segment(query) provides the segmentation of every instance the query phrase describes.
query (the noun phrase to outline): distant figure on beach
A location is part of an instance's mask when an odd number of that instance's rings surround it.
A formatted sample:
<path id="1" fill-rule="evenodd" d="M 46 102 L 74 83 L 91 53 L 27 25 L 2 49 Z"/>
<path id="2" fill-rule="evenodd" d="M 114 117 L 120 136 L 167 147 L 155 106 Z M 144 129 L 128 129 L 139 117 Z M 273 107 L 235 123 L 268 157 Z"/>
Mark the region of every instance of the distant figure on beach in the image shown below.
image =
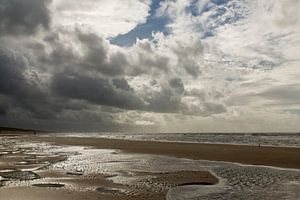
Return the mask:
<path id="1" fill-rule="evenodd" d="M 34 135 L 36 135 L 36 131 L 34 131 Z"/>

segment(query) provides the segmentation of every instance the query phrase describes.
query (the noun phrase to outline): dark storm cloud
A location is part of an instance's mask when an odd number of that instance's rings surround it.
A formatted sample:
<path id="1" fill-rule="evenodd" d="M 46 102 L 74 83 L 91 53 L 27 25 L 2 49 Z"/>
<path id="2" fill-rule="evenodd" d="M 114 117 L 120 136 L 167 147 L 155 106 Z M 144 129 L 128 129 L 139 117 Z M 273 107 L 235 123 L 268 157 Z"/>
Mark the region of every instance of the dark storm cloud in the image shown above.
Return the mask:
<path id="1" fill-rule="evenodd" d="M 33 113 L 38 113 L 40 107 L 38 106 L 39 102 L 45 98 L 45 95 L 39 88 L 35 83 L 28 81 L 24 75 L 24 72 L 26 68 L 28 63 L 26 58 L 18 53 L 17 52 L 7 51 L 0 50 L 0 94 L 2 95 L 1 104 L 2 108 L 5 104 L 6 111 L 11 108 L 15 108 L 19 107 Z"/>
<path id="2" fill-rule="evenodd" d="M 171 87 L 176 89 L 183 93 L 184 91 L 184 85 L 181 79 L 179 78 L 174 78 L 170 80 L 169 83 Z"/>
<path id="3" fill-rule="evenodd" d="M 0 116 L 6 116 L 8 110 L 9 104 L 10 103 L 6 101 L 6 98 L 1 95 L 0 96 Z"/>
<path id="4" fill-rule="evenodd" d="M 69 69 L 73 71 L 77 71 L 81 73 L 90 73 L 101 74 L 110 77 L 122 76 L 125 74 L 125 70 L 128 66 L 128 62 L 125 55 L 121 52 L 118 51 L 114 52 L 109 52 L 109 45 L 107 41 L 101 37 L 93 33 L 84 33 L 79 30 L 69 32 L 58 30 L 48 34 L 44 39 L 43 43 L 32 46 L 32 50 L 35 51 L 38 58 L 42 65 L 50 65 L 54 67 L 52 69 Z"/>
<path id="5" fill-rule="evenodd" d="M 45 28 L 49 28 L 50 19 L 48 5 L 51 1 L 49 0 L 0 0 L 0 35 L 23 34 L 30 34 L 34 33 L 36 29 L 40 26 Z"/>
<path id="6" fill-rule="evenodd" d="M 105 40 L 98 36 L 98 35 L 90 33 L 89 34 L 85 34 L 80 32 L 77 32 L 77 36 L 83 47 L 85 51 L 85 55 L 82 61 L 82 65 L 90 68 L 100 72 L 101 73 L 105 75 L 111 76 L 115 76 L 119 75 L 124 74 L 125 67 L 127 66 L 127 61 L 125 55 L 124 55 L 120 52 L 112 54 L 109 58 L 108 55 L 108 45 L 105 41 Z"/>
<path id="7" fill-rule="evenodd" d="M 112 82 L 114 86 L 118 89 L 121 89 L 127 91 L 133 91 L 133 90 L 128 83 L 124 78 L 120 79 L 113 79 Z"/>
<path id="8" fill-rule="evenodd" d="M 77 35 L 79 40 L 83 45 L 84 49 L 86 52 L 85 58 L 86 62 L 86 65 L 97 68 L 98 66 L 102 66 L 105 62 L 106 59 L 107 61 L 107 51 L 108 51 L 107 47 L 104 42 L 104 40 L 100 37 L 94 34 L 84 34 L 80 32 L 79 31 Z"/>
<path id="9" fill-rule="evenodd" d="M 45 40 L 52 50 L 50 54 L 42 55 L 41 62 L 45 61 L 52 66 L 59 69 L 53 76 L 51 83 L 51 91 L 55 94 L 57 98 L 74 99 L 84 100 L 96 105 L 101 105 L 115 107 L 125 109 L 133 109 L 158 112 L 179 112 L 181 105 L 181 99 L 184 94 L 184 86 L 182 80 L 178 78 L 171 79 L 162 90 L 147 96 L 140 96 L 134 91 L 125 78 L 127 72 L 129 72 L 127 59 L 123 53 L 118 51 L 113 53 L 109 52 L 109 43 L 97 35 L 92 33 L 84 33 L 77 29 L 72 35 L 70 43 L 74 43 L 79 46 L 82 50 L 81 54 L 76 56 L 72 48 L 69 47 L 68 44 L 59 32 L 49 35 Z M 145 58 L 151 53 L 151 46 L 145 44 L 142 51 Z M 152 67 L 141 61 L 141 68 L 145 68 L 145 71 Z"/>
<path id="10" fill-rule="evenodd" d="M 6 109 L 6 108 L 0 105 L 0 116 L 5 115 L 6 115 L 7 110 Z"/>
<path id="11" fill-rule="evenodd" d="M 34 85 L 29 84 L 23 74 L 27 66 L 27 62 L 26 58 L 19 54 L 14 52 L 9 52 L 1 51 L 0 49 L 0 90 L 1 94 L 5 94 L 13 96 L 17 96 L 21 98 L 31 97 L 35 97 L 40 95 L 38 91 L 34 89 Z"/>
<path id="12" fill-rule="evenodd" d="M 45 119 L 54 118 L 56 114 L 62 111 L 65 106 L 66 102 L 60 102 L 56 99 L 52 98 L 50 94 L 46 90 L 48 89 L 42 89 L 39 84 L 29 79 L 25 75 L 26 68 L 28 68 L 28 59 L 21 54 L 17 52 L 0 50 L 0 108 L 2 114 L 14 113 L 14 115 Z"/>
<path id="13" fill-rule="evenodd" d="M 8 1 L 0 0 L 0 41 L 2 45 L 0 51 L 0 124 L 2 119 L 25 122 L 24 118 L 31 122 L 35 120 L 39 121 L 44 120 L 53 123 L 57 121 L 65 123 L 72 122 L 73 128 L 79 120 L 85 123 L 96 122 L 104 125 L 115 126 L 118 122 L 127 123 L 124 116 L 119 116 L 117 112 L 128 112 L 125 110 L 137 110 L 143 112 L 172 113 L 190 113 L 185 111 L 187 108 L 182 101 L 186 93 L 183 81 L 179 78 L 170 78 L 170 58 L 166 55 L 157 53 L 154 47 L 147 41 L 140 42 L 134 49 L 125 50 L 110 45 L 108 41 L 97 34 L 78 29 L 69 30 L 55 27 L 49 28 L 49 12 L 47 7 L 50 0 L 14 0 Z M 179 56 L 178 64 L 186 69 L 195 67 L 195 71 L 190 70 L 190 74 L 197 76 L 199 67 L 192 59 L 202 49 L 184 48 L 185 53 L 181 55 L 179 51 L 175 53 Z M 162 72 L 163 81 L 149 87 L 149 91 L 140 91 L 133 79 L 140 75 L 155 76 Z M 34 33 L 41 26 L 49 30 L 42 33 L 43 39 L 39 37 L 34 38 L 30 36 L 25 39 L 16 35 L 28 35 Z M 207 113 L 213 109 L 213 105 L 208 105 Z M 3 37 L 8 35 L 12 37 Z"/>
<path id="14" fill-rule="evenodd" d="M 129 91 L 122 89 L 115 89 L 112 85 L 108 79 L 100 78 L 94 78 L 77 74 L 57 74 L 53 76 L 51 87 L 52 91 L 57 95 L 61 97 L 75 99 L 86 100 L 94 104 L 103 105 L 121 108 L 128 109 L 143 109 L 144 106 L 142 101 L 131 91 Z"/>
<path id="15" fill-rule="evenodd" d="M 180 100 L 176 95 L 175 97 L 171 89 L 165 89 L 160 92 L 155 94 L 147 99 L 147 103 L 148 101 L 150 105 L 149 106 L 150 110 L 154 111 L 155 112 L 159 112 L 166 113 L 170 112 L 171 113 L 175 113 L 179 111 Z"/>
<path id="16" fill-rule="evenodd" d="M 186 94 L 183 81 L 179 78 L 173 78 L 158 84 L 161 89 L 150 91 L 146 94 L 134 90 L 134 85 L 129 85 L 128 81 L 131 77 L 127 75 L 129 66 L 124 52 L 116 50 L 112 52 L 107 41 L 92 33 L 83 33 L 77 30 L 68 32 L 55 31 L 52 30 L 45 36 L 43 41 L 34 40 L 22 46 L 28 48 L 29 54 L 20 51 L 22 50 L 1 51 L 0 58 L 0 115 L 10 118 L 15 118 L 22 117 L 27 119 L 38 120 L 45 119 L 53 121 L 57 120 L 68 121 L 102 121 L 106 124 L 116 124 L 119 119 L 117 113 L 113 113 L 114 110 L 122 110 L 124 113 L 127 110 L 137 110 L 149 112 L 168 113 L 182 113 L 191 114 L 185 110 L 188 109 L 181 100 Z M 214 105 L 210 104 L 204 112 L 199 114 L 215 113 L 213 110 Z M 141 68 L 145 68 L 145 74 L 149 72 L 148 68 L 151 69 L 149 62 L 144 67 L 141 63 Z M 146 58 L 149 52 L 143 51 L 142 57 Z M 154 56 L 150 59 L 154 60 L 159 57 Z M 110 111 L 103 111 L 106 107 Z"/>

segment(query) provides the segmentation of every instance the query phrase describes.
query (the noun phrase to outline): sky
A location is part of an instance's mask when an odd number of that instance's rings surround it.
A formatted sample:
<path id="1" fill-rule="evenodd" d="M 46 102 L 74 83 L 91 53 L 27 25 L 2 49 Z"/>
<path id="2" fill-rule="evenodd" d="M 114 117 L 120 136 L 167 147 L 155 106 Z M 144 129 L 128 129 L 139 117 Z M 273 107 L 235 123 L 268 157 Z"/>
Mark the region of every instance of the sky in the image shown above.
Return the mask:
<path id="1" fill-rule="evenodd" d="M 300 132 L 300 0 L 125 0 L 0 0 L 0 126 L 8 126 L 60 131 L 111 131 L 142 132 Z"/>

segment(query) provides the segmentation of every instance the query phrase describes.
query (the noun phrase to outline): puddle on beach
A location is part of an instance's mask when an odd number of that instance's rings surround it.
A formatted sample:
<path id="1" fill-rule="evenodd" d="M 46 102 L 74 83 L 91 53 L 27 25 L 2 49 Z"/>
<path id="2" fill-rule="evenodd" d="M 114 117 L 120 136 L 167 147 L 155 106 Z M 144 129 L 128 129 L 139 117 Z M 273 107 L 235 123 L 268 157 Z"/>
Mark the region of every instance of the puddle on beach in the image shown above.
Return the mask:
<path id="1" fill-rule="evenodd" d="M 172 200 L 207 199 L 246 199 L 250 200 L 259 199 L 282 199 L 293 200 L 300 199 L 300 170 L 293 170 L 256 166 L 251 166 L 221 162 L 199 161 L 155 155 L 131 154 L 127 154 L 114 150 L 102 150 L 83 147 L 63 146 L 52 146 L 45 143 L 41 145 L 36 144 L 9 138 L 1 139 L 0 144 L 0 188 L 25 186 L 28 187 L 42 187 L 58 189 L 65 189 L 79 191 L 95 191 L 99 193 L 108 193 L 134 199 L 142 198 L 148 193 L 154 195 L 159 198 L 161 194 L 165 195 L 162 199 Z M 202 177 L 204 171 L 209 171 L 219 179 L 218 183 L 213 185 L 210 181 L 202 181 L 206 179 Z M 199 180 L 195 175 L 199 171 Z M 32 165 L 38 165 L 33 169 Z M 9 166 L 6 164 L 9 160 Z"/>
<path id="2" fill-rule="evenodd" d="M 96 191 L 100 193 L 111 193 L 109 194 L 114 193 L 119 193 L 123 192 L 123 191 L 117 188 L 112 188 L 98 187 L 100 188 L 96 188 Z"/>
<path id="3" fill-rule="evenodd" d="M 32 186 L 36 187 L 40 187 L 53 188 L 61 188 L 65 186 L 64 184 L 54 183 L 42 183 L 38 184 L 33 184 Z"/>
<path id="4" fill-rule="evenodd" d="M 6 179 L 11 180 L 18 180 L 23 181 L 28 180 L 32 180 L 40 178 L 39 175 L 33 172 L 29 171 L 12 171 L 8 172 L 4 172 L 0 173 L 0 176 Z"/>

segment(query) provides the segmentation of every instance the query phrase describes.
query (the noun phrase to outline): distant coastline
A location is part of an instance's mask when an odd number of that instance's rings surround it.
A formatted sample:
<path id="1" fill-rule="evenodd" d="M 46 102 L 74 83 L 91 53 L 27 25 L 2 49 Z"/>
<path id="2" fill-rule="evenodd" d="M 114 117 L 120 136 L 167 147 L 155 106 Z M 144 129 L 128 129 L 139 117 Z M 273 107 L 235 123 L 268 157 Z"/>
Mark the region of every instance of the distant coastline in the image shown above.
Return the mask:
<path id="1" fill-rule="evenodd" d="M 0 127 L 0 135 L 1 133 L 1 132 L 5 131 L 12 132 L 24 132 L 28 133 L 35 132 L 39 133 L 44 132 L 44 133 L 47 132 L 42 130 L 26 129 L 21 128 L 7 127 Z"/>

